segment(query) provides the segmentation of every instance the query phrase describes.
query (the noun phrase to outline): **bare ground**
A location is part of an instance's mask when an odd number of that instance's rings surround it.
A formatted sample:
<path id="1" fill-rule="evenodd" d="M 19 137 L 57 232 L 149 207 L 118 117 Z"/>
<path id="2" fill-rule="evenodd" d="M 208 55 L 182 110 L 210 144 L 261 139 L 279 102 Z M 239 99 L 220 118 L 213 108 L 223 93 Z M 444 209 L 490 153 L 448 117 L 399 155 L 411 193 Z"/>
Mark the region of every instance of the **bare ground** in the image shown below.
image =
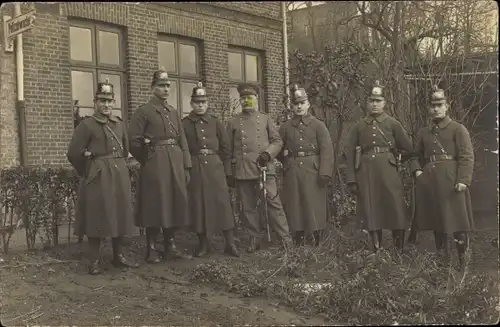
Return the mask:
<path id="1" fill-rule="evenodd" d="M 321 325 L 332 323 L 319 316 L 306 316 L 280 304 L 279 300 L 260 297 L 247 298 L 223 291 L 219 286 L 196 283 L 189 278 L 189 273 L 200 263 L 222 262 L 233 269 L 264 262 L 263 256 L 273 253 L 273 249 L 252 255 L 245 254 L 240 258 L 229 258 L 221 254 L 223 243 L 219 235 L 213 242 L 214 252 L 210 258 L 172 261 L 156 265 L 148 265 L 143 262 L 144 244 L 142 238 L 136 236 L 128 239 L 127 255 L 142 264 L 136 270 L 119 270 L 110 265 L 111 254 L 110 243 L 106 242 L 102 252 L 106 272 L 98 276 L 87 275 L 85 255 L 86 244 L 63 245 L 49 250 L 27 253 L 17 246 L 9 254 L 1 257 L 0 268 L 0 306 L 2 323 L 7 326 L 32 324 L 41 325 L 216 325 Z M 472 238 L 473 259 L 471 263 L 474 273 L 486 272 L 498 280 L 498 245 L 491 242 L 498 237 L 498 223 L 496 219 L 478 220 L 478 231 Z M 177 243 L 187 252 L 195 251 L 196 239 L 193 234 L 180 232 L 177 236 Z M 432 250 L 433 246 L 429 232 L 419 236 L 419 251 Z M 303 267 L 304 280 L 311 281 L 331 277 L 315 275 L 314 267 Z M 243 236 L 239 245 L 242 250 L 246 243 Z M 267 262 L 270 268 L 280 265 L 275 262 Z"/>

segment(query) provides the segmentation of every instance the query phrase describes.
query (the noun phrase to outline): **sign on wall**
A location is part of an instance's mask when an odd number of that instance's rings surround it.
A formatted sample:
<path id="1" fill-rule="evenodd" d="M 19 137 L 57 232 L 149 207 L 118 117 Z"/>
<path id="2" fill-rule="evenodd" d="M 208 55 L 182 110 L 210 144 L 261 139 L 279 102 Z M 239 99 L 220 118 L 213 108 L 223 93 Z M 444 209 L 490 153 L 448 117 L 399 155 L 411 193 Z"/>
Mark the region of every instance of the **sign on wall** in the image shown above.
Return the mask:
<path id="1" fill-rule="evenodd" d="M 33 28 L 33 26 L 35 19 L 35 12 L 34 10 L 25 14 L 12 18 L 9 16 L 3 16 L 4 29 L 5 52 L 13 52 L 14 49 L 13 44 L 13 39 L 18 35 Z"/>

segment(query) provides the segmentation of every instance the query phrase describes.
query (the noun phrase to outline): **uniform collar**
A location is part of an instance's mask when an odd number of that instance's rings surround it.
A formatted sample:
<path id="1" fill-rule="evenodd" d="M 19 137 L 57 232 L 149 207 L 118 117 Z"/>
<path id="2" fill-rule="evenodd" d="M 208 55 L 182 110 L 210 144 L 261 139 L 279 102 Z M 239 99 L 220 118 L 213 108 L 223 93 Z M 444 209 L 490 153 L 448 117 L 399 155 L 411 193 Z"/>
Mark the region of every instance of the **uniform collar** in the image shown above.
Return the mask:
<path id="1" fill-rule="evenodd" d="M 150 98 L 149 103 L 155 110 L 160 111 L 163 109 L 167 109 L 169 112 L 173 108 L 170 104 L 166 103 L 161 99 L 158 97 L 154 95 Z"/>
<path id="2" fill-rule="evenodd" d="M 438 124 L 435 124 L 433 121 L 431 125 L 433 129 L 436 126 L 440 128 L 440 129 L 444 129 L 450 124 L 452 120 L 449 116 L 445 116 Z"/>
<path id="3" fill-rule="evenodd" d="M 93 116 L 92 114 L 92 118 L 98 122 L 102 124 L 105 124 L 109 122 L 107 121 L 118 122 L 119 120 L 120 119 L 116 116 L 111 115 L 110 117 L 106 117 L 101 115 L 94 114 Z"/>
<path id="4" fill-rule="evenodd" d="M 260 113 L 257 109 L 257 111 L 248 112 L 246 111 L 242 111 L 241 115 L 240 113 L 240 118 L 247 119 L 252 119 L 254 118 L 259 119 L 260 117 Z"/>
<path id="5" fill-rule="evenodd" d="M 292 125 L 296 126 L 301 122 L 303 122 L 306 126 L 310 124 L 312 120 L 312 115 L 309 113 L 305 114 L 307 115 L 301 116 L 294 116 L 292 119 Z"/>
<path id="6" fill-rule="evenodd" d="M 384 112 L 379 115 L 380 116 L 374 117 L 370 115 L 366 116 L 365 116 L 364 120 L 369 124 L 372 124 L 375 119 L 378 123 L 381 123 L 387 119 L 388 117 L 387 113 Z"/>
<path id="7" fill-rule="evenodd" d="M 204 115 L 198 115 L 191 111 L 187 117 L 187 118 L 194 122 L 198 122 L 200 120 L 204 120 L 202 121 L 208 122 L 210 116 L 207 111 Z"/>

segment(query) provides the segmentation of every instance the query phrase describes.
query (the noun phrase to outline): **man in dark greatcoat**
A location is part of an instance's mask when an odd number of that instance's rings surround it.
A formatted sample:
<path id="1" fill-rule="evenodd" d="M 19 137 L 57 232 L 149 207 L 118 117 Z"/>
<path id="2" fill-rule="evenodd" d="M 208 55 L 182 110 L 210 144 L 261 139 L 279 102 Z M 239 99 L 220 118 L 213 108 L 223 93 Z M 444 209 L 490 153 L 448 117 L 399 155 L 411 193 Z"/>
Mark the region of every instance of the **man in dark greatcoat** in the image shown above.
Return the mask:
<path id="1" fill-rule="evenodd" d="M 234 218 L 230 201 L 230 197 L 223 164 L 230 156 L 228 138 L 223 124 L 214 116 L 207 113 L 208 101 L 206 91 L 201 82 L 193 90 L 191 98 L 192 112 L 182 120 L 192 160 L 191 178 L 188 187 L 190 220 L 191 226 L 198 235 L 200 243 L 196 256 L 201 257 L 207 255 L 209 251 L 209 238 L 214 232 L 222 230 L 226 241 L 225 253 L 234 256 L 239 256 L 234 240 Z"/>
<path id="2" fill-rule="evenodd" d="M 448 114 L 449 104 L 443 90 L 434 85 L 431 101 L 430 113 L 432 120 L 431 124 L 425 127 L 420 131 L 416 147 L 422 169 L 415 169 L 416 183 L 416 223 L 418 230 L 433 230 L 438 253 L 444 260 L 448 261 L 447 235 L 452 234 L 455 242 L 461 268 L 466 262 L 463 257 L 468 254 L 469 234 L 474 228 L 471 200 L 469 189 L 472 179 L 474 164 L 474 154 L 471 139 L 468 131 L 465 126 L 451 119 Z"/>
<path id="3" fill-rule="evenodd" d="M 154 73 L 151 86 L 153 94 L 148 103 L 138 108 L 132 116 L 129 129 L 129 137 L 131 144 L 131 153 L 141 165 L 139 176 L 136 205 L 136 226 L 146 228 L 146 238 L 147 246 L 146 261 L 150 263 L 156 263 L 160 262 L 155 244 L 161 228 L 163 229 L 164 243 L 164 260 L 169 253 L 179 258 L 185 257 L 176 247 L 174 241 L 174 233 L 179 228 L 188 227 L 188 211 L 187 184 L 189 180 L 189 171 L 191 167 L 191 159 L 179 112 L 168 103 L 171 82 L 166 71 L 159 70 Z"/>
<path id="4" fill-rule="evenodd" d="M 127 261 L 121 251 L 122 237 L 131 233 L 133 229 L 133 215 L 131 185 L 129 171 L 125 161 L 129 152 L 129 146 L 124 124 L 120 117 L 112 115 L 114 99 L 113 85 L 107 83 L 100 83 L 94 99 L 95 107 L 94 115 L 83 120 L 76 128 L 68 148 L 67 158 L 82 178 L 78 194 L 78 200 L 75 227 L 75 235 L 87 235 L 89 246 L 89 255 L 90 259 L 89 274 L 101 274 L 99 263 L 101 238 L 111 237 L 114 257 L 113 264 L 120 267 L 137 267 L 137 264 Z"/>
<path id="5" fill-rule="evenodd" d="M 278 234 L 286 247 L 290 246 L 291 242 L 288 225 L 281 201 L 278 195 L 275 174 L 275 167 L 273 161 L 281 150 L 283 142 L 275 125 L 268 115 L 258 112 L 257 93 L 253 86 L 245 83 L 237 87 L 243 112 L 231 118 L 226 126 L 228 135 L 231 155 L 225 164 L 226 175 L 230 186 L 236 186 L 239 197 L 242 203 L 242 216 L 248 227 L 251 238 L 247 252 L 251 253 L 259 249 L 262 226 L 257 204 L 260 192 L 259 187 L 260 167 L 268 167 L 268 177 L 266 183 L 268 216 L 270 225 Z"/>
<path id="6" fill-rule="evenodd" d="M 357 217 L 362 229 L 367 230 L 371 236 L 373 247 L 375 253 L 382 248 L 382 229 L 391 229 L 395 248 L 401 250 L 403 249 L 406 224 L 406 214 L 403 184 L 399 171 L 399 154 L 401 154 L 401 162 L 409 160 L 411 166 L 418 164 L 413 149 L 412 142 L 400 122 L 386 114 L 384 110 L 386 102 L 383 94 L 383 90 L 377 80 L 371 91 L 368 99 L 366 116 L 352 127 L 347 144 L 347 182 L 352 193 L 357 194 Z"/>
<path id="7" fill-rule="evenodd" d="M 305 89 L 294 87 L 291 98 L 294 117 L 280 126 L 279 133 L 284 142 L 282 154 L 279 158 L 283 160 L 283 204 L 291 232 L 295 235 L 295 243 L 300 246 L 304 241 L 304 232 L 313 233 L 316 247 L 320 241 L 320 231 L 326 228 L 327 220 L 327 186 L 333 172 L 333 147 L 329 131 L 324 123 L 309 113 L 310 104 Z"/>

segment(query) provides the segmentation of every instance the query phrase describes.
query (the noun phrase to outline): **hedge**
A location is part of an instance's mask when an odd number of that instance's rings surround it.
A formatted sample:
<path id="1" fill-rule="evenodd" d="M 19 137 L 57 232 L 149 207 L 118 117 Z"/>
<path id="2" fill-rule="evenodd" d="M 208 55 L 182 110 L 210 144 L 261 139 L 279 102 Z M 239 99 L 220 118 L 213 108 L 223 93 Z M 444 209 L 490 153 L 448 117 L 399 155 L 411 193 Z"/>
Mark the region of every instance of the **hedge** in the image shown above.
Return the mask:
<path id="1" fill-rule="evenodd" d="M 8 168 L 1 170 L 1 181 L 0 204 L 1 209 L 0 230 L 3 252 L 8 252 L 10 239 L 17 228 L 24 227 L 26 239 L 27 250 L 34 250 L 37 237 L 41 240 L 44 247 L 57 246 L 59 239 L 59 225 L 68 224 L 67 242 L 71 242 L 72 230 L 71 226 L 74 220 L 75 208 L 79 178 L 74 169 L 66 166 L 56 167 L 28 166 Z M 352 215 L 355 209 L 355 200 L 347 194 L 342 181 L 342 172 L 335 182 L 335 187 L 330 187 L 329 194 L 329 200 L 330 217 L 344 217 Z M 128 164 L 132 185 L 132 193 L 134 196 L 138 177 L 139 165 L 133 158 Z M 235 192 L 231 188 L 231 197 L 237 223 L 239 223 L 239 202 L 236 198 Z M 278 164 L 278 185 L 281 190 L 280 166 Z M 338 219 L 336 223 L 343 224 Z"/>

